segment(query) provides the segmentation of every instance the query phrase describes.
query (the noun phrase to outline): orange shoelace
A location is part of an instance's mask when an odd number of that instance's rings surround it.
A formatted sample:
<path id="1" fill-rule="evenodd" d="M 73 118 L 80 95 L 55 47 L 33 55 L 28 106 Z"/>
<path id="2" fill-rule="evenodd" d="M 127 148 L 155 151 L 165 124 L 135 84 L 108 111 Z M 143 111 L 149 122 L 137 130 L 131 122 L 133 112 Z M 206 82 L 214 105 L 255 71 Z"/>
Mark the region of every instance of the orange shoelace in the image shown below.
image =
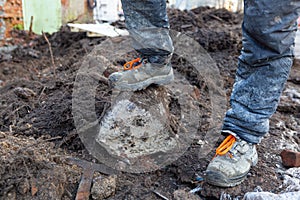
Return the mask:
<path id="1" fill-rule="evenodd" d="M 125 63 L 123 66 L 125 71 L 128 70 L 136 69 L 141 67 L 142 64 L 141 59 L 142 58 L 137 58 L 135 59 Z"/>
<path id="2" fill-rule="evenodd" d="M 219 155 L 225 155 L 233 146 L 236 141 L 236 138 L 232 135 L 230 135 L 225 138 L 225 139 L 219 146 L 216 150 L 216 154 L 215 154 L 214 158 Z M 230 157 L 233 157 L 231 156 L 233 155 L 229 154 Z"/>

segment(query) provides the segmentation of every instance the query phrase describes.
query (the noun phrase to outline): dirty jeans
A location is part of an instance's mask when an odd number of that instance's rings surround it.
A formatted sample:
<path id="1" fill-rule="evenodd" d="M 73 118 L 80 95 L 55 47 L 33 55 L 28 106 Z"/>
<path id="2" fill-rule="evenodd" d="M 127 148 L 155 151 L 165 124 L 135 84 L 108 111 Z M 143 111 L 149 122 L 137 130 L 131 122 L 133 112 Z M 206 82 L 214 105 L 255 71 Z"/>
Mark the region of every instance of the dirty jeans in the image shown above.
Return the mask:
<path id="1" fill-rule="evenodd" d="M 231 108 L 228 110 L 224 119 L 223 132 L 230 132 L 251 143 L 259 143 L 261 139 L 269 130 L 269 119 L 276 109 L 285 83 L 288 77 L 293 60 L 293 50 L 295 34 L 297 27 L 296 21 L 298 16 L 297 12 L 300 7 L 300 1 L 292 0 L 244 0 L 244 21 L 242 26 L 243 36 L 243 47 L 239 57 L 238 68 L 236 74 L 236 78 L 231 96 Z M 162 62 L 165 57 L 172 54 L 173 50 L 172 43 L 168 31 L 169 25 L 166 13 L 166 4 L 164 0 L 122 0 L 122 4 L 126 21 L 126 25 L 134 41 L 132 46 L 136 49 L 143 55 L 154 58 L 153 61 Z"/>
<path id="2" fill-rule="evenodd" d="M 224 121 L 223 131 L 228 130 L 236 134 L 241 138 L 252 143 L 259 143 L 261 139 L 269 130 L 269 119 L 276 109 L 285 83 L 288 77 L 293 61 L 293 52 L 295 36 L 297 28 L 298 9 L 300 8 L 300 1 L 292 0 L 244 0 L 244 21 L 242 26 L 243 36 L 243 46 L 239 60 L 236 78 L 230 100 L 231 108 L 227 112 Z"/>
<path id="3" fill-rule="evenodd" d="M 169 24 L 167 15 L 166 10 L 166 0 L 122 0 L 122 7 L 124 12 L 126 25 L 129 32 L 133 41 L 133 46 L 141 55 L 141 57 L 145 57 L 152 63 L 166 63 L 170 61 L 171 56 L 173 52 L 173 46 L 172 41 L 169 35 Z"/>

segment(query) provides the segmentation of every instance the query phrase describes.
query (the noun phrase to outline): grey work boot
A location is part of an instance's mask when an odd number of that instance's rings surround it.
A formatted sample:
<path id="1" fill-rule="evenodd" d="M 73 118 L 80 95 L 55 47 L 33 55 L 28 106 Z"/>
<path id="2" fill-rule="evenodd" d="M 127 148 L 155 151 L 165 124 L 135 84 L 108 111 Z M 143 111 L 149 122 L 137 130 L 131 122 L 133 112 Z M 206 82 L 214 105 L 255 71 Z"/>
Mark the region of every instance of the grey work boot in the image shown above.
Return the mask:
<path id="1" fill-rule="evenodd" d="M 235 137 L 231 135 L 229 135 L 217 149 L 215 158 L 210 162 L 206 170 L 206 182 L 212 185 L 223 187 L 232 187 L 237 185 L 241 183 L 246 177 L 251 167 L 257 165 L 258 157 L 255 145 L 248 143 L 245 141 Z"/>
<path id="2" fill-rule="evenodd" d="M 124 91 L 133 91 L 145 89 L 147 87 L 152 84 L 163 85 L 169 84 L 170 82 L 174 80 L 173 70 L 170 64 L 165 64 L 149 63 L 146 59 L 142 60 L 138 58 L 125 64 L 124 67 L 124 71 L 112 73 L 109 77 L 109 81 L 112 86 L 117 89 Z"/>

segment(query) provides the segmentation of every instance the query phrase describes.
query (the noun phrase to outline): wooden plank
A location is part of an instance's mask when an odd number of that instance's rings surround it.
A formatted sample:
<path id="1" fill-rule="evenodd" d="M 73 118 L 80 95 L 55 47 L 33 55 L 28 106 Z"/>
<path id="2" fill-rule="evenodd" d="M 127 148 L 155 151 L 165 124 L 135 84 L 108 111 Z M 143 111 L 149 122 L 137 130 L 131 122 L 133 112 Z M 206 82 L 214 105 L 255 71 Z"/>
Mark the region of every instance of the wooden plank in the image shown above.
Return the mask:
<path id="1" fill-rule="evenodd" d="M 88 31 L 87 34 L 88 37 L 102 37 L 106 35 L 98 33 L 97 33 Z"/>
<path id="2" fill-rule="evenodd" d="M 77 27 L 70 27 L 70 31 L 73 32 L 84 32 L 86 31 Z"/>
<path id="3" fill-rule="evenodd" d="M 71 27 L 71 30 L 78 31 L 80 30 L 86 32 L 88 37 L 97 37 L 106 36 L 113 37 L 129 35 L 128 31 L 126 30 L 116 28 L 113 26 L 107 23 L 99 24 L 73 24 L 69 23 L 68 26 Z"/>

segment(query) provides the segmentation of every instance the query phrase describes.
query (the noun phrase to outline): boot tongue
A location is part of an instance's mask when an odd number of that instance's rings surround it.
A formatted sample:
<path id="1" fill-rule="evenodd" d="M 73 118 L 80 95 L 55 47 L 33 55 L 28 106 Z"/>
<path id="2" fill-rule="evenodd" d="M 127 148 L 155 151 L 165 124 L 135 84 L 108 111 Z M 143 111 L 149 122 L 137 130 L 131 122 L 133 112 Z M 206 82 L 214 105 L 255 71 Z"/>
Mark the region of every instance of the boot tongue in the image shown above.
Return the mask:
<path id="1" fill-rule="evenodd" d="M 167 64 L 169 60 L 168 61 L 168 57 L 164 56 L 157 55 L 153 56 L 150 56 L 147 58 L 148 62 L 158 64 L 163 64 L 161 65 Z"/>
<path id="2" fill-rule="evenodd" d="M 244 154 L 249 150 L 250 144 L 249 144 L 245 141 L 238 141 L 237 145 L 233 148 L 233 149 L 241 154 Z"/>

